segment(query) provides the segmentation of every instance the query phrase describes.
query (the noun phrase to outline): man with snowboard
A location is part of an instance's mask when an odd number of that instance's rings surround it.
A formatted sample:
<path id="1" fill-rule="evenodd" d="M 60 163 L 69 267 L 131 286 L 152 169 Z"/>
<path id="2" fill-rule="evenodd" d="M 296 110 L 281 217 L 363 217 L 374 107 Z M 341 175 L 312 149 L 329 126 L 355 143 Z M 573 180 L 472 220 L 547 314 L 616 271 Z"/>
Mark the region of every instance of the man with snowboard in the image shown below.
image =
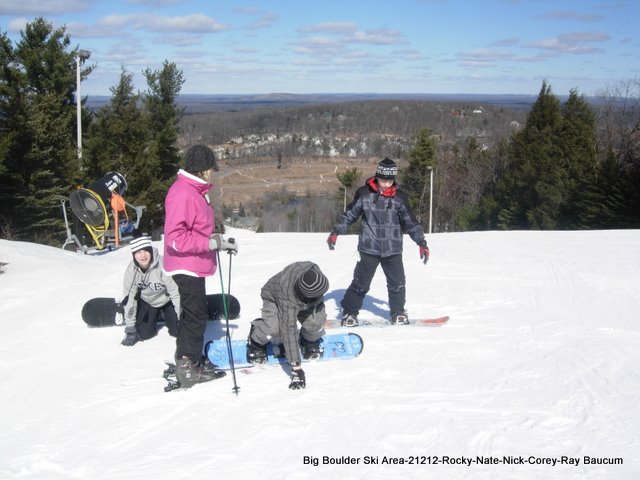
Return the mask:
<path id="1" fill-rule="evenodd" d="M 267 344 L 275 337 L 281 338 L 287 360 L 292 367 L 289 389 L 302 389 L 306 387 L 305 373 L 301 367 L 300 347 L 305 359 L 319 358 L 323 355 L 322 339 L 326 317 L 324 302 L 324 295 L 330 286 L 328 280 L 315 263 L 308 261 L 303 261 L 290 264 L 267 281 L 260 292 L 263 302 L 262 317 L 252 321 L 247 346 L 248 361 L 252 363 L 262 363 L 266 361 L 267 353 Z M 298 333 L 298 321 L 302 326 Z"/>
<path id="2" fill-rule="evenodd" d="M 358 244 L 359 259 L 354 270 L 353 279 L 342 300 L 341 325 L 349 327 L 359 326 L 357 317 L 378 265 L 382 265 L 383 272 L 386 275 L 391 324 L 404 325 L 410 323 L 404 307 L 406 299 L 405 276 L 402 255 L 403 231 L 419 246 L 420 257 L 426 265 L 429 258 L 429 251 L 422 226 L 417 222 L 410 208 L 408 198 L 395 181 L 398 171 L 396 163 L 388 158 L 384 158 L 377 167 L 375 176 L 368 179 L 365 184 L 356 191 L 354 198 L 334 227 L 327 240 L 330 251 L 334 249 L 339 234 L 345 234 L 350 226 L 362 216 L 362 224 Z"/>
<path id="3" fill-rule="evenodd" d="M 176 337 L 178 332 L 178 317 L 180 310 L 180 299 L 178 287 L 170 276 L 166 275 L 162 269 L 162 258 L 159 254 L 157 249 L 153 247 L 149 237 L 144 236 L 131 240 L 130 245 L 133 259 L 125 271 L 124 280 L 124 299 L 122 303 L 124 308 L 125 336 L 121 343 L 125 346 L 132 346 L 139 341 L 149 339 L 157 335 L 157 323 L 163 320 L 171 336 Z"/>

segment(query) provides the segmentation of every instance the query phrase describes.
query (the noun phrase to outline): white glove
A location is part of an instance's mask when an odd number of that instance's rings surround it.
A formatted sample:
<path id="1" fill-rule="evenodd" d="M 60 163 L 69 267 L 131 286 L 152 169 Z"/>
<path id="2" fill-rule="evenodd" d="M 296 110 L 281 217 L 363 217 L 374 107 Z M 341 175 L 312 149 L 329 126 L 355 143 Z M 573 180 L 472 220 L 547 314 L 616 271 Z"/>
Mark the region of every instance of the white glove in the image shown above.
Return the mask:
<path id="1" fill-rule="evenodd" d="M 213 250 L 226 251 L 235 255 L 238 253 L 238 246 L 234 239 L 225 240 L 220 234 L 214 234 L 209 237 L 209 250 Z"/>

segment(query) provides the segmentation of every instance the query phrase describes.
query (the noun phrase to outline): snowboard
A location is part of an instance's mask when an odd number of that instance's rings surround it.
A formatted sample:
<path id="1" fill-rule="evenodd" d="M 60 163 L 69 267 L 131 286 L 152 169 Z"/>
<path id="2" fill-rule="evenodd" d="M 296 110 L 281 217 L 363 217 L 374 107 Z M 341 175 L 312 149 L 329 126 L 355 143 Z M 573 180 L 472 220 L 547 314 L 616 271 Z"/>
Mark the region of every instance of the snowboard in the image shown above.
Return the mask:
<path id="1" fill-rule="evenodd" d="M 319 359 L 311 360 L 303 360 L 303 362 L 341 360 L 356 358 L 362 352 L 364 345 L 363 339 L 354 332 L 328 334 L 322 337 L 323 355 Z M 205 347 L 206 354 L 210 361 L 221 369 L 231 369 L 226 337 L 208 343 Z M 245 368 L 255 366 L 247 360 L 246 339 L 230 341 L 233 354 L 234 368 Z M 278 365 L 287 363 L 281 344 L 274 345 L 270 342 L 267 346 L 267 362 L 259 365 L 269 364 Z"/>
<path id="2" fill-rule="evenodd" d="M 117 302 L 115 298 L 103 297 L 99 297 L 88 300 L 84 305 L 81 313 L 83 321 L 90 327 L 104 327 L 124 325 L 124 308 L 122 304 Z M 209 320 L 215 320 L 225 318 L 225 313 L 222 294 L 209 294 L 207 298 L 209 316 Z M 240 305 L 238 300 L 234 296 L 225 294 L 224 297 L 227 301 L 228 319 L 235 319 L 239 317 L 240 311 Z"/>
<path id="3" fill-rule="evenodd" d="M 327 319 L 324 324 L 324 328 L 350 328 L 350 329 L 362 327 L 389 327 L 394 326 L 398 328 L 406 326 L 412 326 L 416 327 L 420 326 L 425 327 L 433 327 L 445 325 L 449 320 L 449 316 L 441 316 L 443 317 L 418 319 L 415 320 L 411 319 L 409 325 L 392 325 L 388 319 L 377 318 L 359 319 L 359 327 L 341 327 L 341 319 Z"/>

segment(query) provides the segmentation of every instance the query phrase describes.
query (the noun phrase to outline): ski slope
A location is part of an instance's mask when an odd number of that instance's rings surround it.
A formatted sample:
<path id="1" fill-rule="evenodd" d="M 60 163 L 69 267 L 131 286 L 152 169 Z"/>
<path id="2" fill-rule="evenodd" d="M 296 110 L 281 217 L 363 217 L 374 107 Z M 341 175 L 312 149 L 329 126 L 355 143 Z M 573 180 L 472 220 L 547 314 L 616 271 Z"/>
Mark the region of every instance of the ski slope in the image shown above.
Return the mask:
<path id="1" fill-rule="evenodd" d="M 418 249 L 406 236 L 404 259 L 407 277 L 407 307 L 410 317 L 451 315 L 448 325 L 436 328 L 403 327 L 358 329 L 366 344 L 363 354 L 355 360 L 306 364 L 307 390 L 289 391 L 287 373 L 278 367 L 237 371 L 238 395 L 234 395 L 232 376 L 187 390 L 164 393 L 163 361 L 173 358 L 174 342 L 163 329 L 156 338 L 130 347 L 121 346 L 122 328 L 90 329 L 80 319 L 81 306 L 92 296 L 121 296 L 123 272 L 131 258 L 128 247 L 94 258 L 34 244 L 0 240 L 0 261 L 8 262 L 0 276 L 0 367 L 3 382 L 0 391 L 0 479 L 243 479 L 261 477 L 290 480 L 305 479 L 635 479 L 640 478 L 640 313 L 640 231 L 629 231 L 533 232 L 492 232 L 435 234 L 428 237 L 432 260 L 425 267 L 419 260 Z M 356 236 L 339 236 L 335 252 L 326 249 L 326 234 L 260 233 L 232 230 L 240 246 L 238 257 L 223 256 L 222 273 L 206 280 L 210 294 L 230 287 L 243 306 L 240 319 L 229 322 L 233 339 L 247 337 L 250 320 L 260 315 L 260 288 L 265 281 L 291 261 L 317 261 L 331 282 L 326 299 L 328 313 L 335 315 L 356 261 Z M 386 315 L 387 299 L 384 275 L 378 271 L 360 317 Z M 210 333 L 224 335 L 220 323 L 210 325 Z"/>

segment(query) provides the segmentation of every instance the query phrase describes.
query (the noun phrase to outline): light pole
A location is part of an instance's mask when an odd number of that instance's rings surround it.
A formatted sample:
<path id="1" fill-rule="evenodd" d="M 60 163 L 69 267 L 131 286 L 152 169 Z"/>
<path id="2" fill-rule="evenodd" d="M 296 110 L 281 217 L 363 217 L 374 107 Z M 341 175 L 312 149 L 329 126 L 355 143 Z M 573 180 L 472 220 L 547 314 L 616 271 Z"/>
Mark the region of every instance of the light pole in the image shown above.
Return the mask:
<path id="1" fill-rule="evenodd" d="M 81 111 L 81 75 L 80 66 L 91 56 L 91 52 L 87 50 L 78 50 L 76 57 L 76 74 L 77 88 L 76 93 L 77 115 L 77 151 L 80 171 L 82 169 L 82 134 Z"/>
<path id="2" fill-rule="evenodd" d="M 338 187 L 343 190 L 343 212 L 347 211 L 346 210 L 346 194 L 347 190 L 346 186 L 343 185 L 343 186 Z"/>
<path id="3" fill-rule="evenodd" d="M 428 233 L 431 234 L 432 232 L 432 220 L 433 210 L 432 206 L 433 202 L 433 167 L 429 166 L 427 167 L 430 173 L 430 191 L 429 212 L 429 226 Z"/>

